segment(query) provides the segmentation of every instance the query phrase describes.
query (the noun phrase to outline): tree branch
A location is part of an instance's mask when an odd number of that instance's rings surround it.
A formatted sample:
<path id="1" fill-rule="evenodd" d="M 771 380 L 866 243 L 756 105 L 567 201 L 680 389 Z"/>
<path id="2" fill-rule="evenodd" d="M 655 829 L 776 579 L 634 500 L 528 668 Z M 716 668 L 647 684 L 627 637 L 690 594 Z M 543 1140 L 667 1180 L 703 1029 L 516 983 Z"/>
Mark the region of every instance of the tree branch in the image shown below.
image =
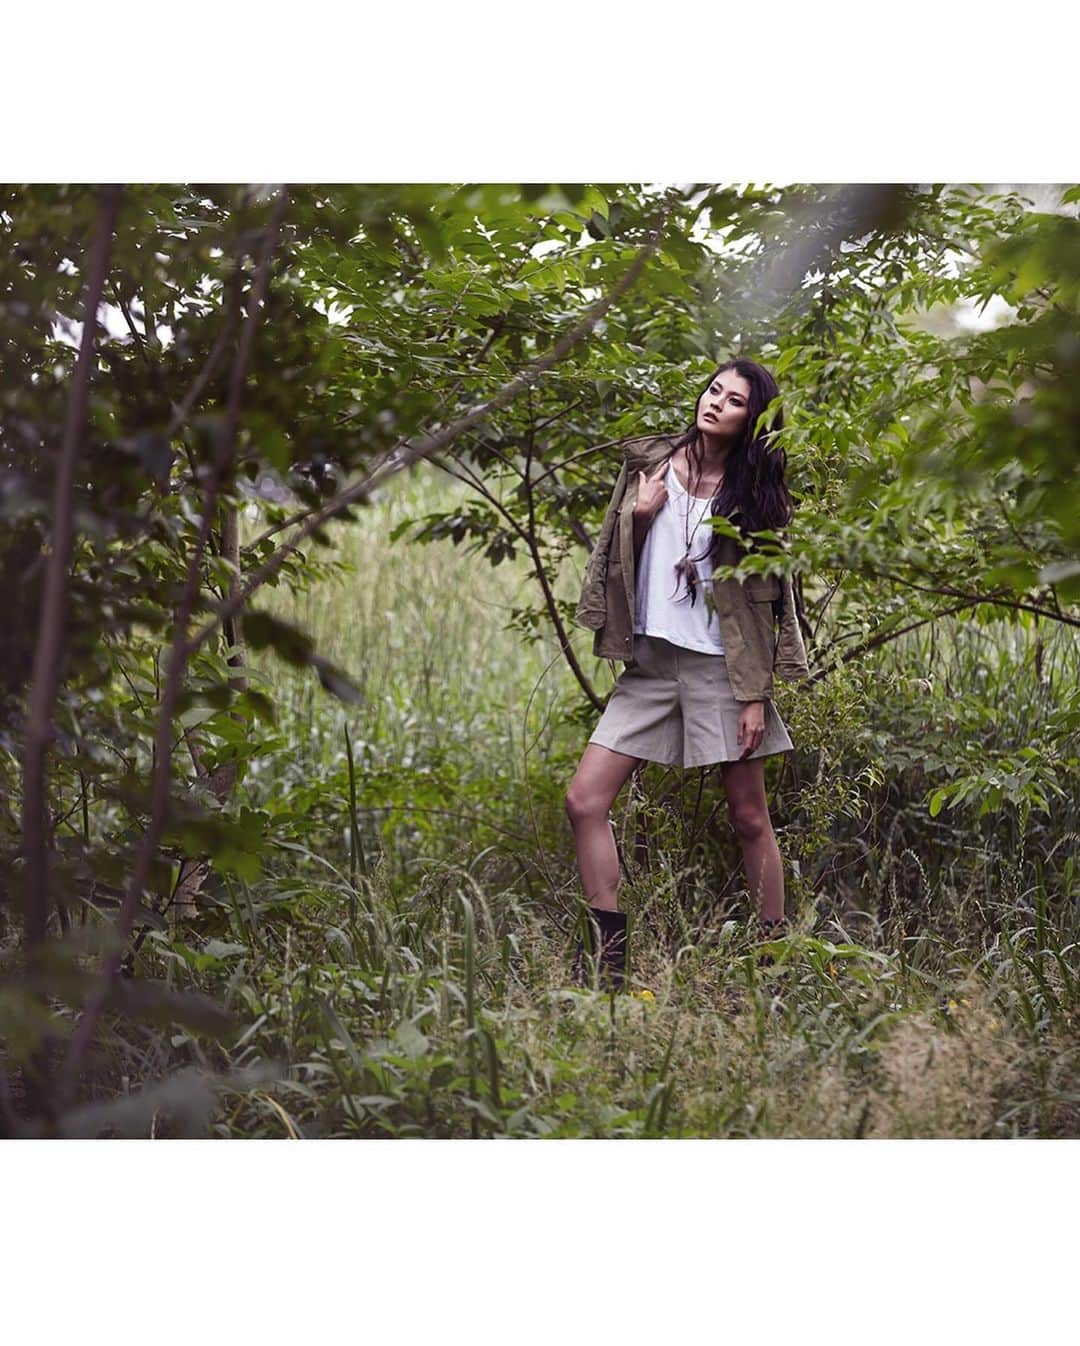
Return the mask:
<path id="1" fill-rule="evenodd" d="M 531 435 L 523 479 L 529 511 L 529 528 L 522 526 L 480 478 L 462 463 L 458 462 L 456 470 L 438 456 L 433 455 L 430 460 L 448 474 L 472 487 L 506 522 L 529 552 L 537 579 L 540 584 L 550 619 L 555 629 L 560 648 L 580 686 L 596 710 L 603 711 L 604 703 L 597 695 L 580 666 L 558 612 L 557 603 L 544 568 L 535 536 L 535 513 L 533 496 L 529 483 L 529 469 L 532 459 Z"/>
<path id="2" fill-rule="evenodd" d="M 658 245 L 673 206 L 669 201 L 663 208 L 656 225 L 624 275 L 608 294 L 594 303 L 579 322 L 561 337 L 545 355 L 535 360 L 491 398 L 441 430 L 428 435 L 415 444 L 402 446 L 388 454 L 362 478 L 340 492 L 312 514 L 295 535 L 255 570 L 235 595 L 220 606 L 214 618 L 203 626 L 186 645 L 187 656 L 200 648 L 219 626 L 241 609 L 253 593 L 277 572 L 285 562 L 312 533 L 353 504 L 368 497 L 373 490 L 394 475 L 417 462 L 439 453 L 462 434 L 517 398 L 545 372 L 563 359 L 574 346 L 590 333 L 600 319 L 633 285 Z"/>
<path id="3" fill-rule="evenodd" d="M 1019 611 L 1027 611 L 1075 627 L 1080 627 L 1080 619 L 1071 617 L 1061 612 L 1035 604 L 1009 599 L 1002 595 L 974 594 L 946 585 L 924 585 L 903 577 L 873 570 L 862 573 L 931 594 L 965 599 L 963 606 L 986 605 L 998 606 Z"/>
<path id="4" fill-rule="evenodd" d="M 207 386 L 235 333 L 238 324 L 239 304 L 225 302 L 224 306 L 225 320 L 201 370 L 196 377 L 183 401 L 173 407 L 173 416 L 165 433 L 170 440 L 186 422 L 193 407 Z M 238 295 L 242 277 L 238 267 L 232 278 L 232 284 Z"/>
<path id="5" fill-rule="evenodd" d="M 534 444 L 534 431 L 530 428 L 524 480 L 528 511 L 528 528 L 523 538 L 532 558 L 535 573 L 542 590 L 549 617 L 555 629 L 560 648 L 575 678 L 596 710 L 602 712 L 605 704 L 596 693 L 577 660 L 571 641 L 559 614 L 556 599 L 545 570 L 536 537 L 535 512 L 535 501 L 530 473 Z"/>
<path id="6" fill-rule="evenodd" d="M 833 662 L 816 670 L 806 681 L 807 686 L 822 680 L 838 667 L 890 642 L 911 631 L 933 622 L 942 617 L 953 615 L 975 605 L 969 601 L 965 601 L 934 613 L 929 616 L 900 627 L 890 627 L 886 632 L 880 632 L 869 640 L 843 654 Z M 823 652 L 823 657 L 828 655 L 830 648 Z"/>
<path id="7" fill-rule="evenodd" d="M 123 298 L 114 279 L 111 283 L 111 289 L 115 300 L 124 318 L 137 349 L 143 361 L 148 368 L 153 366 L 146 350 L 145 344 L 133 321 L 129 307 Z"/>

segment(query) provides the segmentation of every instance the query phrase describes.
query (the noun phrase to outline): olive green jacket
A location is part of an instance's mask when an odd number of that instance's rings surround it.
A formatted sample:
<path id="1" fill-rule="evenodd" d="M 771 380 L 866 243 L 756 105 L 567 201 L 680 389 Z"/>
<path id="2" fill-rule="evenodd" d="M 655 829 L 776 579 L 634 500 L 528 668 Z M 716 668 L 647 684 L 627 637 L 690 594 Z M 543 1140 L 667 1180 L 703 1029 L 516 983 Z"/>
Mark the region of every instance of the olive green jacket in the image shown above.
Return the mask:
<path id="1" fill-rule="evenodd" d="M 807 657 L 795 610 L 790 579 L 751 574 L 741 582 L 732 578 L 712 580 L 713 596 L 731 687 L 738 702 L 771 699 L 773 692 L 773 675 L 788 680 L 808 676 Z M 574 619 L 576 623 L 595 632 L 593 654 L 598 657 L 632 661 L 635 571 L 633 513 L 640 471 L 650 472 L 672 453 L 671 440 L 652 436 L 631 441 L 624 446 L 624 461 L 585 574 L 582 591 Z M 740 556 L 737 542 L 723 537 L 718 564 L 735 565 Z M 777 609 L 779 613 L 779 633 L 775 631 Z"/>

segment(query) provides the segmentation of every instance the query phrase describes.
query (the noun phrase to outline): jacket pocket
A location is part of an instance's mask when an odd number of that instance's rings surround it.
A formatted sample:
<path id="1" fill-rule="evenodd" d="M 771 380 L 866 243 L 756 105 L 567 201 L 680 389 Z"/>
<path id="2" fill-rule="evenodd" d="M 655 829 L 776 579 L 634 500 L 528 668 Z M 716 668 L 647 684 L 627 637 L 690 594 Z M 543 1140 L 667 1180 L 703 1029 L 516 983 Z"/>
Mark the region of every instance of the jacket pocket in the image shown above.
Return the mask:
<path id="1" fill-rule="evenodd" d="M 598 556 L 587 573 L 574 617 L 575 624 L 594 630 L 602 629 L 606 619 L 606 584 L 608 560 L 607 556 Z"/>

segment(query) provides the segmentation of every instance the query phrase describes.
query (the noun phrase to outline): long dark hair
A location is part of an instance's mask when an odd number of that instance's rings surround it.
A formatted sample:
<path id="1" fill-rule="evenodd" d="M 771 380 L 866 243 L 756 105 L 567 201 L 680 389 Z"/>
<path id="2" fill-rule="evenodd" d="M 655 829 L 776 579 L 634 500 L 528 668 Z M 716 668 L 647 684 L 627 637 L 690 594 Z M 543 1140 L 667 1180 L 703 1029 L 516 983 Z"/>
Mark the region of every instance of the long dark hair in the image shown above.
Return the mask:
<path id="1" fill-rule="evenodd" d="M 723 481 L 709 508 L 710 516 L 723 516 L 738 528 L 746 541 L 738 550 L 742 555 L 753 546 L 747 534 L 766 529 L 781 532 L 791 520 L 795 508 L 785 480 L 787 455 L 776 439 L 784 424 L 782 409 L 777 404 L 769 423 L 757 429 L 760 414 L 779 396 L 779 390 L 771 371 L 753 361 L 736 358 L 719 365 L 695 399 L 693 420 L 689 429 L 674 441 L 673 450 L 685 446 L 691 461 L 699 461 L 702 448 L 701 434 L 696 425 L 696 412 L 702 395 L 721 372 L 734 371 L 750 384 L 747 420 L 741 437 L 730 449 L 725 460 Z M 707 550 L 700 558 L 719 563 L 720 553 L 726 550 L 726 538 L 714 532 Z M 696 596 L 694 587 L 690 586 L 691 604 Z"/>

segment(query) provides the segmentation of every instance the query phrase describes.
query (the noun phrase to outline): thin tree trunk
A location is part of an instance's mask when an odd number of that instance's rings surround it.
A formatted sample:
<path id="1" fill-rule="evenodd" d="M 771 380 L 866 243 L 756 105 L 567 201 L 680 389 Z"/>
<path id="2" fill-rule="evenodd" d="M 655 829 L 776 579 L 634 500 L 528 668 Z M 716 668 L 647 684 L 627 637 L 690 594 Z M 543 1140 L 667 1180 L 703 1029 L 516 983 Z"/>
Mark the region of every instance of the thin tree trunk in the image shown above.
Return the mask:
<path id="1" fill-rule="evenodd" d="M 92 993 L 71 1038 L 57 1096 L 61 1108 L 67 1105 L 75 1094 L 79 1070 L 122 965 L 124 952 L 168 815 L 173 741 L 173 723 L 185 667 L 194 647 L 186 632 L 200 587 L 202 563 L 224 480 L 235 455 L 241 394 L 252 357 L 255 336 L 262 318 L 270 267 L 288 201 L 288 190 L 282 188 L 266 235 L 231 376 L 226 432 L 216 455 L 207 485 L 199 532 L 189 566 L 174 630 L 155 733 L 155 767 L 151 790 L 150 818 L 138 849 L 116 922 L 116 948 L 103 960 L 96 990 Z"/>
<path id="2" fill-rule="evenodd" d="M 112 185 L 102 192 L 94 236 L 87 259 L 81 339 L 69 396 L 54 486 L 51 535 L 29 699 L 23 763 L 22 810 L 22 852 L 24 860 L 24 936 L 28 952 L 44 941 L 49 911 L 47 788 L 47 753 L 54 734 L 52 715 L 63 663 L 70 563 L 73 547 L 74 486 L 88 402 L 96 336 L 97 314 L 103 294 L 122 188 Z"/>
<path id="3" fill-rule="evenodd" d="M 86 417 L 97 330 L 97 314 L 105 287 L 122 189 L 116 184 L 102 190 L 93 239 L 87 256 L 80 345 L 69 394 L 53 492 L 52 524 L 28 705 L 23 759 L 21 837 L 23 860 L 23 926 L 25 955 L 31 962 L 46 939 L 50 906 L 49 851 L 51 841 L 48 808 L 48 751 L 54 736 L 53 713 L 64 661 L 70 566 L 74 543 L 74 491 Z M 48 1042 L 32 1056 L 24 1072 L 26 1102 L 34 1112 L 52 1115 L 52 1081 Z M 9 1096 L 5 1077 L 2 1094 Z"/>

